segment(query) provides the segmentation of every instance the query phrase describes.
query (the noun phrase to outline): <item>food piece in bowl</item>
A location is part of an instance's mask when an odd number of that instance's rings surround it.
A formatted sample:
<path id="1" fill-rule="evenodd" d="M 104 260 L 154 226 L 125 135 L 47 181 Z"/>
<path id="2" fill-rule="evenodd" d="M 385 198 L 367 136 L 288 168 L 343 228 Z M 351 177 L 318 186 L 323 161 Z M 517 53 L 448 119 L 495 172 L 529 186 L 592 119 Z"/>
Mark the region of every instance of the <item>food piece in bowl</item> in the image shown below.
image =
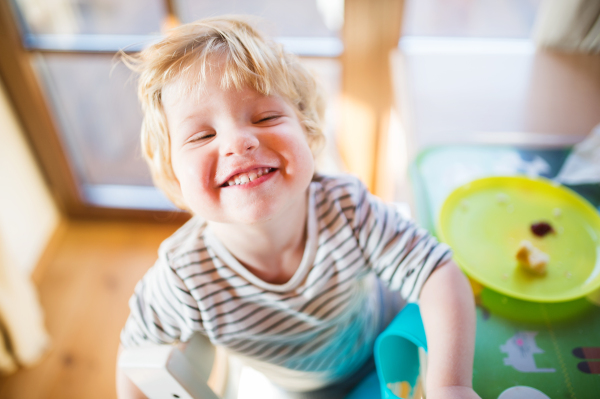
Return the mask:
<path id="1" fill-rule="evenodd" d="M 542 221 L 541 222 L 533 223 L 531 226 L 531 230 L 533 234 L 539 237 L 542 237 L 550 233 L 554 233 L 554 229 L 553 228 L 549 223 Z"/>
<path id="2" fill-rule="evenodd" d="M 526 240 L 522 240 L 516 253 L 516 257 L 520 266 L 529 272 L 539 275 L 542 275 L 546 273 L 546 267 L 549 261 L 549 255 L 538 249 L 530 242 Z"/>
<path id="3" fill-rule="evenodd" d="M 559 218 L 562 214 L 562 212 L 560 208 L 555 208 L 553 211 L 553 213 L 554 217 Z"/>
<path id="4" fill-rule="evenodd" d="M 501 205 L 505 204 L 509 202 L 510 198 L 509 196 L 503 193 L 498 193 L 496 197 L 497 203 Z"/>

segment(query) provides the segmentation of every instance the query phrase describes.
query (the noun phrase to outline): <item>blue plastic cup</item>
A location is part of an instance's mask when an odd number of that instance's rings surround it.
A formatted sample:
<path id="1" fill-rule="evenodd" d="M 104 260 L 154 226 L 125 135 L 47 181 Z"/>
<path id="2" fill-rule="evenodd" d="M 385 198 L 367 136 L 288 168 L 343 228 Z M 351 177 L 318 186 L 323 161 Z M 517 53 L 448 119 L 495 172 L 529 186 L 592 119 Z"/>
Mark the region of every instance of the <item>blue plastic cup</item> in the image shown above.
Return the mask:
<path id="1" fill-rule="evenodd" d="M 375 342 L 374 355 L 376 371 L 364 379 L 359 386 L 348 395 L 345 399 L 375 399 L 379 398 L 390 399 L 398 399 L 388 387 L 387 384 L 396 382 L 407 381 L 414 390 L 420 370 L 419 348 L 427 351 L 426 337 L 418 305 L 414 304 L 408 304 L 403 309 L 377 338 Z"/>
<path id="2" fill-rule="evenodd" d="M 388 383 L 407 381 L 414 389 L 420 372 L 419 353 L 419 347 L 427 351 L 427 345 L 425 333 L 418 305 L 409 303 L 394 319 L 386 329 L 376 338 L 374 354 L 376 367 L 380 386 L 382 398 L 387 399 L 397 398 L 388 387 Z"/>

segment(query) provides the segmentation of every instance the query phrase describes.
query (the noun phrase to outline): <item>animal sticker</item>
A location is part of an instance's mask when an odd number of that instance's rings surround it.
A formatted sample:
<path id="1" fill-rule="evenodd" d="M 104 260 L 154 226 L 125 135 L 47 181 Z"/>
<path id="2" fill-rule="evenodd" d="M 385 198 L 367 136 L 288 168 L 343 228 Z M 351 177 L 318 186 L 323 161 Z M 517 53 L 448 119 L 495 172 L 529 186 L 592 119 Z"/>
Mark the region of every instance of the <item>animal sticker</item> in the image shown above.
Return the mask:
<path id="1" fill-rule="evenodd" d="M 523 331 L 519 331 L 507 340 L 505 344 L 500 346 L 500 351 L 509 355 L 503 359 L 506 366 L 512 366 L 515 370 L 526 373 L 542 373 L 555 372 L 555 368 L 538 368 L 535 361 L 534 354 L 540 354 L 545 352 L 537 346 L 535 340 L 537 332 Z"/>

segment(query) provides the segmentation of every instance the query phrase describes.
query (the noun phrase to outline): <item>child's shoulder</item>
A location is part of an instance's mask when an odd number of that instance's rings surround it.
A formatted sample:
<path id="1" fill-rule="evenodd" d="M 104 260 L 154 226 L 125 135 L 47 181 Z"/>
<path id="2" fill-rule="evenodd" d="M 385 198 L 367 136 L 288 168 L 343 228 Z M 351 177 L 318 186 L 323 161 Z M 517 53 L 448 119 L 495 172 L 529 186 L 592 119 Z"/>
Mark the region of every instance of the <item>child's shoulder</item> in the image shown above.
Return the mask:
<path id="1" fill-rule="evenodd" d="M 206 227 L 206 221 L 196 216 L 194 216 L 169 237 L 162 242 L 159 248 L 159 256 L 170 263 L 172 267 L 176 267 L 179 260 L 184 261 L 191 254 L 196 254 L 205 252 L 206 246 L 204 238 L 204 234 Z"/>
<path id="2" fill-rule="evenodd" d="M 342 191 L 353 194 L 358 194 L 366 190 L 365 186 L 359 178 L 353 175 L 347 173 L 329 174 L 324 174 L 316 173 L 312 181 L 322 188 L 325 192 Z"/>

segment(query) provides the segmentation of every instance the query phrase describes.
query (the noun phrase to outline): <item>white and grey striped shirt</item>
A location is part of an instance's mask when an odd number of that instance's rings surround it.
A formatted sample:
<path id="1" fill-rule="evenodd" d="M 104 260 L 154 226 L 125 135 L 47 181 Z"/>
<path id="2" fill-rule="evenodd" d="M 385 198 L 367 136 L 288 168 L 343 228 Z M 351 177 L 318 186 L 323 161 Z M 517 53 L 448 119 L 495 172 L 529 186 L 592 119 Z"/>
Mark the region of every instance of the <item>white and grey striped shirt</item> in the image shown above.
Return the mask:
<path id="1" fill-rule="evenodd" d="M 451 251 L 409 220 L 402 218 L 393 205 L 385 203 L 370 194 L 357 178 L 345 175 L 332 177 L 317 175 L 310 184 L 306 247 L 300 266 L 290 281 L 281 285 L 266 283 L 249 272 L 227 251 L 203 222 L 194 217 L 160 246 L 158 260 L 138 284 L 130 301 L 131 313 L 121 334 L 122 346 L 129 347 L 150 343 L 168 343 L 188 340 L 195 331 L 204 334 L 213 342 L 244 358 L 285 370 L 313 374 L 322 381 L 334 381 L 352 373 L 370 356 L 375 338 L 384 326 L 382 290 L 373 275 L 392 291 L 398 291 L 406 301 L 416 301 L 424 282 L 435 268 L 451 259 Z"/>

